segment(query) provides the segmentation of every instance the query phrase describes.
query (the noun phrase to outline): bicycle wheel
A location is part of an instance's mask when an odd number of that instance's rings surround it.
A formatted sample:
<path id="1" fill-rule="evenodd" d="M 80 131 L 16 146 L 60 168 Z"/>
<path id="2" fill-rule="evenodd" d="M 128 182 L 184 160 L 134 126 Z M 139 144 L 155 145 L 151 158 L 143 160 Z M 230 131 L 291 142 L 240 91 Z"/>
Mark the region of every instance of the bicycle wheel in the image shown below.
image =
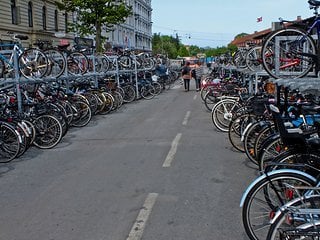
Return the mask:
<path id="1" fill-rule="evenodd" d="M 118 57 L 117 60 L 118 65 L 119 69 L 131 69 L 133 66 L 133 62 L 131 57 L 126 55 L 122 55 Z"/>
<path id="2" fill-rule="evenodd" d="M 41 78 L 45 76 L 48 70 L 49 66 L 48 58 L 47 57 L 45 53 L 38 49 L 31 48 L 23 51 L 21 55 L 20 55 L 18 59 L 19 65 L 19 70 L 21 74 L 25 77 L 29 79 L 32 78 Z"/>
<path id="3" fill-rule="evenodd" d="M 135 100 L 136 98 L 136 92 L 135 88 L 131 85 L 126 85 L 121 88 L 123 89 L 125 94 L 124 95 L 123 99 L 125 103 L 129 103 Z"/>
<path id="4" fill-rule="evenodd" d="M 291 203 L 288 203 L 288 205 L 271 225 L 268 232 L 266 240 L 296 239 L 300 239 L 309 240 L 319 239 L 320 224 L 319 219 L 319 215 L 313 212 L 319 212 L 320 206 L 320 196 L 318 192 L 318 195 L 312 195 L 304 197 L 299 198 Z"/>
<path id="5" fill-rule="evenodd" d="M 317 52 L 315 42 L 307 33 L 307 32 L 301 29 L 290 27 L 291 28 L 281 29 L 271 33 L 266 39 L 263 44 L 261 53 L 262 59 L 262 63 L 264 68 L 272 77 L 277 78 L 300 78 L 308 74 L 315 64 L 315 60 Z"/>
<path id="6" fill-rule="evenodd" d="M 245 195 L 241 202 L 242 208 L 242 219 L 245 230 L 251 240 L 260 240 L 266 238 L 270 225 L 270 221 L 280 207 L 289 201 L 299 196 L 303 195 L 305 191 L 290 192 L 290 196 L 288 193 L 288 186 L 316 186 L 316 179 L 305 173 L 291 169 L 287 170 L 276 170 L 267 175 L 268 174 L 263 175 L 256 179 L 250 189 L 246 191 Z"/>
<path id="7" fill-rule="evenodd" d="M 48 59 L 49 65 L 48 71 L 46 75 L 51 77 L 53 78 L 57 78 L 61 76 L 61 75 L 65 73 L 66 64 L 66 60 L 62 52 L 59 51 L 55 49 L 48 49 L 44 51 Z"/>
<path id="8" fill-rule="evenodd" d="M 122 94 L 117 90 L 119 89 L 112 91 L 112 95 L 116 102 L 117 102 L 117 106 L 116 108 L 118 109 L 122 106 L 124 101 L 123 102 L 123 98 Z"/>
<path id="9" fill-rule="evenodd" d="M 290 150 L 283 151 L 270 162 L 268 164 L 264 165 L 264 169 L 261 170 L 266 171 L 272 171 L 278 169 L 286 168 L 295 169 L 306 172 L 312 176 L 316 177 L 320 174 L 319 173 L 318 169 L 320 169 L 320 152 L 317 150 L 312 150 L 308 149 L 307 151 L 304 149 L 288 149 Z"/>
<path id="10" fill-rule="evenodd" d="M 155 95 L 159 95 L 161 93 L 162 89 L 162 87 L 160 83 L 156 82 L 152 82 L 152 84 L 155 90 Z"/>
<path id="11" fill-rule="evenodd" d="M 274 134 L 264 141 L 265 142 L 261 145 L 261 149 L 259 153 L 257 161 L 258 161 L 259 170 L 263 170 L 268 162 L 273 161 L 275 157 L 285 150 L 285 148 L 283 144 L 279 134 Z"/>
<path id="12" fill-rule="evenodd" d="M 114 98 L 111 94 L 106 92 L 102 92 L 103 96 L 104 94 L 105 100 L 103 110 L 102 108 L 99 112 L 99 114 L 104 115 L 105 115 L 111 112 L 113 108 L 114 104 Z"/>
<path id="13" fill-rule="evenodd" d="M 47 149 L 52 148 L 57 145 L 60 141 L 62 137 L 63 133 L 61 124 L 57 118 L 53 116 L 49 115 L 42 115 L 33 120 L 33 123 L 36 130 L 36 135 L 35 139 L 33 143 L 36 147 L 43 149 Z"/>
<path id="14" fill-rule="evenodd" d="M 99 99 L 97 95 L 91 92 L 85 92 L 83 95 L 85 96 L 89 103 L 90 108 L 92 113 L 95 114 L 97 112 L 99 105 Z"/>
<path id="15" fill-rule="evenodd" d="M 4 77 L 5 65 L 3 61 L 3 60 L 0 59 L 0 78 L 3 78 Z"/>
<path id="16" fill-rule="evenodd" d="M 73 117 L 71 124 L 71 126 L 78 127 L 82 127 L 87 125 L 90 121 L 92 117 L 92 113 L 89 104 L 86 103 L 82 101 L 74 101 L 76 102 L 72 102 L 73 110 L 74 110 Z"/>
<path id="17" fill-rule="evenodd" d="M 11 161 L 17 157 L 19 153 L 20 149 L 20 141 L 21 137 L 20 137 L 18 132 L 16 131 L 15 130 L 13 126 L 5 122 L 0 122 L 0 163 L 7 163 Z"/>
<path id="18" fill-rule="evenodd" d="M 229 126 L 232 119 L 232 117 L 234 113 L 240 106 L 237 100 L 231 99 L 225 99 L 220 101 L 212 108 L 211 115 L 212 121 L 215 127 L 219 130 L 223 132 L 228 132 L 229 130 Z"/>
<path id="19" fill-rule="evenodd" d="M 245 58 L 247 51 L 247 49 L 240 49 L 236 51 L 232 58 L 232 60 L 234 64 L 237 68 L 245 68 L 246 66 L 246 58 Z"/>
<path id="20" fill-rule="evenodd" d="M 217 96 L 218 95 L 217 92 L 216 92 L 212 89 L 210 89 L 210 90 L 206 92 L 204 99 L 204 103 L 208 111 L 209 110 L 211 112 L 214 106 L 218 101 Z"/>
<path id="21" fill-rule="evenodd" d="M 155 90 L 153 86 L 152 85 L 148 85 L 146 86 L 142 86 L 140 92 L 141 97 L 145 99 L 149 100 L 153 98 L 154 98 L 155 94 Z"/>
<path id="22" fill-rule="evenodd" d="M 255 153 L 254 148 L 255 143 L 258 136 L 261 131 L 266 125 L 267 124 L 266 121 L 258 121 L 254 123 L 253 123 L 250 127 L 246 132 L 244 136 L 244 141 L 243 139 L 245 153 L 248 158 L 252 163 L 257 164 L 258 164 Z"/>
<path id="23" fill-rule="evenodd" d="M 249 114 L 245 113 L 246 114 L 242 114 L 236 118 L 231 121 L 229 126 L 228 137 L 230 142 L 234 148 L 241 152 L 245 152 L 243 139 L 243 135 L 245 132 L 247 128 L 247 126 L 252 124 L 252 122 L 256 121 L 254 115 Z"/>
<path id="24" fill-rule="evenodd" d="M 23 124 L 25 124 L 27 126 L 27 130 L 29 134 L 30 141 L 30 145 L 33 144 L 33 143 L 35 139 L 36 134 L 36 130 L 33 123 L 31 121 L 24 119 L 22 120 Z"/>
<path id="25" fill-rule="evenodd" d="M 206 86 L 201 88 L 200 93 L 200 94 L 202 101 L 205 101 L 205 97 L 209 89 L 209 87 L 207 84 Z"/>
<path id="26" fill-rule="evenodd" d="M 260 46 L 257 46 L 250 48 L 247 52 L 245 57 L 246 61 L 246 65 L 250 70 L 255 72 L 260 71 L 264 70 L 263 69 L 262 65 L 261 52 L 262 47 Z"/>
<path id="27" fill-rule="evenodd" d="M 256 157 L 256 161 L 258 161 L 259 151 L 260 153 L 262 143 L 270 136 L 273 134 L 275 134 L 277 132 L 275 128 L 275 124 L 273 123 L 267 123 L 266 126 L 264 126 L 258 134 L 258 135 L 255 140 L 254 145 L 254 156 Z"/>
<path id="28" fill-rule="evenodd" d="M 89 67 L 89 62 L 87 56 L 81 52 L 71 52 L 67 57 L 67 68 L 69 73 L 72 74 L 83 74 L 87 72 Z"/>

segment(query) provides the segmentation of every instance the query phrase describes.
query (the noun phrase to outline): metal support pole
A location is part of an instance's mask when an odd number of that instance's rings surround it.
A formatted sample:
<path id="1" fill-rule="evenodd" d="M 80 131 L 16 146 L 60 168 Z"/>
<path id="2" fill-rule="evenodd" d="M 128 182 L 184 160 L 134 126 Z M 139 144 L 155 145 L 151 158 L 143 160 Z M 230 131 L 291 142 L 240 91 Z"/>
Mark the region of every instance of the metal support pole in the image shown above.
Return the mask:
<path id="1" fill-rule="evenodd" d="M 19 70 L 18 57 L 18 53 L 16 48 L 14 47 L 13 51 L 14 59 L 14 70 L 15 76 L 16 90 L 17 94 L 18 108 L 18 112 L 21 113 L 22 113 L 23 109 L 22 108 L 22 99 L 21 94 L 20 81 Z"/>

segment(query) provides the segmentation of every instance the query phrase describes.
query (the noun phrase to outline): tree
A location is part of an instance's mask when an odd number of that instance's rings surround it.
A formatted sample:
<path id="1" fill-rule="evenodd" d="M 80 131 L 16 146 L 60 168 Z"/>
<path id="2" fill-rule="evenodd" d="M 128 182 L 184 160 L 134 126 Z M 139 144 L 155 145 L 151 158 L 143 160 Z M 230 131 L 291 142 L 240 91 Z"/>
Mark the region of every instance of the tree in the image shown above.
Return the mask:
<path id="1" fill-rule="evenodd" d="M 102 35 L 102 29 L 105 28 L 107 32 L 113 30 L 114 25 L 124 23 L 129 16 L 132 15 L 132 7 L 127 5 L 124 1 L 120 0 L 62 0 L 55 2 L 59 9 L 68 12 L 74 12 L 77 16 L 77 22 L 70 24 L 70 28 L 74 31 L 79 33 L 82 36 L 91 35 L 95 35 L 96 47 L 99 53 L 102 49 L 102 45 L 105 39 Z"/>
<path id="2" fill-rule="evenodd" d="M 243 37 L 249 35 L 246 33 L 239 33 L 241 34 L 237 34 L 234 38 L 235 39 Z"/>

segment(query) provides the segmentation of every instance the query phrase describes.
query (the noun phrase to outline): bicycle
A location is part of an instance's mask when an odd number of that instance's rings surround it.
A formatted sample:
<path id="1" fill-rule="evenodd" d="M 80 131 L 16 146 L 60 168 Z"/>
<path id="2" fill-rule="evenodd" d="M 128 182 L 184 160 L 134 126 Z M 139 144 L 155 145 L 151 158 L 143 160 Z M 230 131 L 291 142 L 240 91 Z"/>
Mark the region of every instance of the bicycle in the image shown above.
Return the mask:
<path id="1" fill-rule="evenodd" d="M 15 78 L 15 69 L 18 69 L 21 75 L 28 79 L 36 78 L 40 78 L 44 77 L 48 70 L 49 65 L 47 57 L 45 53 L 38 49 L 32 48 L 24 49 L 21 44 L 21 40 L 26 40 L 29 38 L 26 36 L 14 34 L 9 34 L 9 35 L 15 43 L 9 44 L 4 44 L 0 42 L 0 49 L 5 49 L 9 48 L 11 50 L 0 50 L 0 78 Z M 17 53 L 18 60 L 17 62 L 18 66 L 16 66 L 14 58 Z"/>
<path id="2" fill-rule="evenodd" d="M 314 29 L 317 29 L 316 34 L 319 40 L 320 38 L 320 17 L 318 13 L 318 9 L 320 5 L 320 1 L 312 0 L 308 0 L 310 8 L 314 10 L 315 19 L 311 25 L 305 30 L 301 27 L 284 27 L 284 28 L 273 32 L 264 40 L 261 52 L 262 64 L 267 73 L 274 78 L 300 78 L 306 76 L 315 67 L 315 75 L 317 75 L 319 71 L 319 54 L 318 50 L 320 46 L 320 41 L 316 44 L 312 35 Z M 282 23 L 287 22 L 294 23 L 291 21 L 287 21 L 280 19 Z"/>
<path id="3" fill-rule="evenodd" d="M 297 190 L 303 189 L 308 191 L 308 193 L 302 196 L 300 196 L 287 203 L 279 209 L 274 218 L 270 222 L 271 225 L 268 232 L 266 240 L 283 239 L 319 239 L 320 233 L 320 223 L 319 219 L 320 209 L 320 197 L 319 192 L 320 188 L 318 186 L 314 187 L 304 187 L 288 185 L 287 187 L 292 191 L 300 193 Z"/>

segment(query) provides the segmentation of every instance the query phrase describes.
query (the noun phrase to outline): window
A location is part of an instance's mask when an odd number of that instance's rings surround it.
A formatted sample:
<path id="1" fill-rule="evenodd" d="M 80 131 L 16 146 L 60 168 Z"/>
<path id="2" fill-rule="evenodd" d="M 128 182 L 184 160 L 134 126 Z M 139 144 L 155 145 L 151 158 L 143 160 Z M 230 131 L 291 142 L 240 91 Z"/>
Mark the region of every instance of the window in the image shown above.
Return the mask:
<path id="1" fill-rule="evenodd" d="M 33 27 L 33 6 L 31 1 L 29 1 L 28 6 L 28 23 L 29 27 Z"/>
<path id="2" fill-rule="evenodd" d="M 42 11 L 42 18 L 43 30 L 46 30 L 47 28 L 47 15 L 46 8 L 47 7 L 43 6 Z"/>
<path id="3" fill-rule="evenodd" d="M 12 24 L 18 24 L 18 10 L 16 4 L 16 0 L 11 0 L 11 10 Z"/>
<path id="4" fill-rule="evenodd" d="M 54 17 L 54 24 L 55 30 L 57 33 L 59 29 L 58 28 L 58 10 L 55 10 Z"/>
<path id="5" fill-rule="evenodd" d="M 68 30 L 68 14 L 69 13 L 65 12 L 65 31 L 67 34 Z"/>

